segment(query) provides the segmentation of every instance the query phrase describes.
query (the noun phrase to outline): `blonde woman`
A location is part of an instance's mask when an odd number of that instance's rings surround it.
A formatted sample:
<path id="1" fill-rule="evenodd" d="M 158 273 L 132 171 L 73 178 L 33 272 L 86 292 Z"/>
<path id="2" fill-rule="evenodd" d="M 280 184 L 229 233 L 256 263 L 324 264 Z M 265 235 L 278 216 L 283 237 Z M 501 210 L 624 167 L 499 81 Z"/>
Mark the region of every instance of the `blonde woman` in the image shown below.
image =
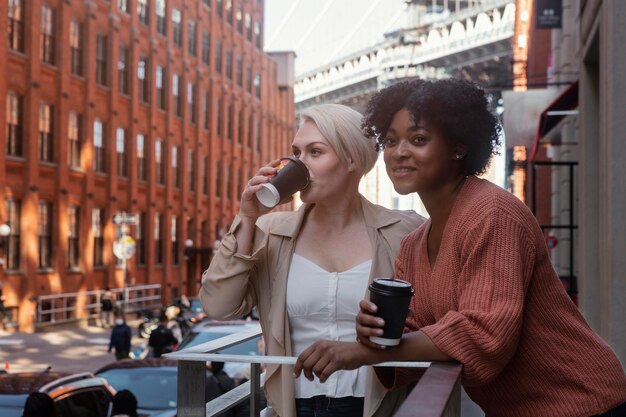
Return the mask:
<path id="1" fill-rule="evenodd" d="M 359 301 L 365 295 L 368 284 L 374 277 L 393 275 L 394 260 L 403 237 L 424 221 L 417 214 L 390 210 L 370 203 L 358 191 L 359 180 L 374 167 L 377 156 L 375 141 L 364 136 L 361 130 L 362 115 L 346 106 L 329 104 L 311 108 L 302 114 L 302 124 L 292 143 L 292 153 L 305 164 L 310 174 L 310 184 L 300 194 L 303 205 L 298 211 L 267 214 L 270 210 L 259 203 L 255 195 L 276 171 L 277 160 L 261 168 L 249 181 L 242 194 L 239 214 L 221 244 L 209 268 L 203 275 L 200 296 L 205 312 L 212 319 L 230 319 L 242 316 L 257 306 L 268 354 L 296 356 L 317 340 L 355 341 L 355 321 Z M 367 368 L 337 373 L 326 383 L 293 377 L 293 367 L 268 364 L 265 386 L 267 401 L 281 417 L 308 417 L 324 409 L 324 416 L 356 416 L 389 415 L 403 394 L 398 391 L 386 396 L 387 392 Z"/>

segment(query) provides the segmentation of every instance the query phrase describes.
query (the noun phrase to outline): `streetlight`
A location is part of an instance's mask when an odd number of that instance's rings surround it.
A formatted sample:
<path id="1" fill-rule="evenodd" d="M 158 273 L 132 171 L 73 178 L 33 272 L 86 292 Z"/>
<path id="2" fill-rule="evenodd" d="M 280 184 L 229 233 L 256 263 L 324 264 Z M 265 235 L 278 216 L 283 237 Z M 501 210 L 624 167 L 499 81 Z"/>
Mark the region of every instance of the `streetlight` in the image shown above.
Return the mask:
<path id="1" fill-rule="evenodd" d="M 11 227 L 7 224 L 4 224 L 0 225 L 0 237 L 5 238 L 10 235 L 11 231 Z"/>

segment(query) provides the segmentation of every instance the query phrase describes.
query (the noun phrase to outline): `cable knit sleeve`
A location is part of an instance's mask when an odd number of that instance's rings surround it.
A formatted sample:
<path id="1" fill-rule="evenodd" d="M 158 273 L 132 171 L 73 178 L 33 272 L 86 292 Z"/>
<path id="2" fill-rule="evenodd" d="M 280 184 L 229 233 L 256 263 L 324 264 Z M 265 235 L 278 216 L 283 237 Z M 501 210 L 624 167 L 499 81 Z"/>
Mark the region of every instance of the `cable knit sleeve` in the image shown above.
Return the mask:
<path id="1" fill-rule="evenodd" d="M 439 349 L 463 364 L 463 381 L 466 386 L 481 385 L 497 377 L 516 351 L 521 332 L 526 291 L 532 275 L 535 253 L 533 240 L 526 224 L 519 220 L 517 215 L 502 207 L 494 207 L 483 212 L 476 218 L 460 223 L 459 230 L 450 231 L 453 236 L 460 236 L 454 243 L 439 253 L 437 263 L 449 263 L 458 274 L 455 282 L 458 307 L 448 311 L 433 324 L 420 328 Z M 435 299 L 446 296 L 433 294 Z"/>

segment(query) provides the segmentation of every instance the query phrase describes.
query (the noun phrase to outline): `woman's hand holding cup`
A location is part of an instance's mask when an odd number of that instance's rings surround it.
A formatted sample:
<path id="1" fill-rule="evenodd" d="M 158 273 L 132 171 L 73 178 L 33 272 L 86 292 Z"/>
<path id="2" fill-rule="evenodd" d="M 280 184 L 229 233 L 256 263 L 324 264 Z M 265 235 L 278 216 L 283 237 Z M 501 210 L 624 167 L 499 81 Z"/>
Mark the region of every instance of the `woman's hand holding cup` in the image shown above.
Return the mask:
<path id="1" fill-rule="evenodd" d="M 362 344 L 369 347 L 379 349 L 385 349 L 386 347 L 370 341 L 370 336 L 377 336 L 379 337 L 383 335 L 384 320 L 382 318 L 375 316 L 377 309 L 377 305 L 368 300 L 364 299 L 359 302 L 360 310 L 356 318 L 356 324 L 357 340 Z"/>
<path id="2" fill-rule="evenodd" d="M 260 168 L 252 178 L 250 178 L 242 194 L 241 198 L 239 215 L 242 219 L 246 219 L 255 222 L 260 216 L 269 212 L 272 208 L 268 208 L 259 202 L 255 195 L 262 187 L 262 184 L 268 183 L 270 178 L 278 172 L 278 167 L 280 163 L 280 158 L 272 161 L 268 164 Z"/>

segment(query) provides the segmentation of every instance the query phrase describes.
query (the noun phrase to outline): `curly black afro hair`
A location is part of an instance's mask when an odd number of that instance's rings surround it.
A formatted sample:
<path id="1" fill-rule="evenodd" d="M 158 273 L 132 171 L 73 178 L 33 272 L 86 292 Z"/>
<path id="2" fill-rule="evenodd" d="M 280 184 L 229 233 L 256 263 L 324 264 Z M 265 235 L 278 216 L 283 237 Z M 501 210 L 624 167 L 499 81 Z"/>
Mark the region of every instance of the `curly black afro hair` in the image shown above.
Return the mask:
<path id="1" fill-rule="evenodd" d="M 461 162 L 461 168 L 465 175 L 476 175 L 484 173 L 492 155 L 497 154 L 500 145 L 502 128 L 498 120 L 488 109 L 488 102 L 484 91 L 472 82 L 459 79 L 448 79 L 433 81 L 416 79 L 395 84 L 383 89 L 374 95 L 368 103 L 362 126 L 366 135 L 376 139 L 378 151 L 384 149 L 385 138 L 393 116 L 404 107 L 410 111 L 415 123 L 423 119 L 436 128 L 451 144 L 461 143 L 467 146 L 467 152 Z"/>

